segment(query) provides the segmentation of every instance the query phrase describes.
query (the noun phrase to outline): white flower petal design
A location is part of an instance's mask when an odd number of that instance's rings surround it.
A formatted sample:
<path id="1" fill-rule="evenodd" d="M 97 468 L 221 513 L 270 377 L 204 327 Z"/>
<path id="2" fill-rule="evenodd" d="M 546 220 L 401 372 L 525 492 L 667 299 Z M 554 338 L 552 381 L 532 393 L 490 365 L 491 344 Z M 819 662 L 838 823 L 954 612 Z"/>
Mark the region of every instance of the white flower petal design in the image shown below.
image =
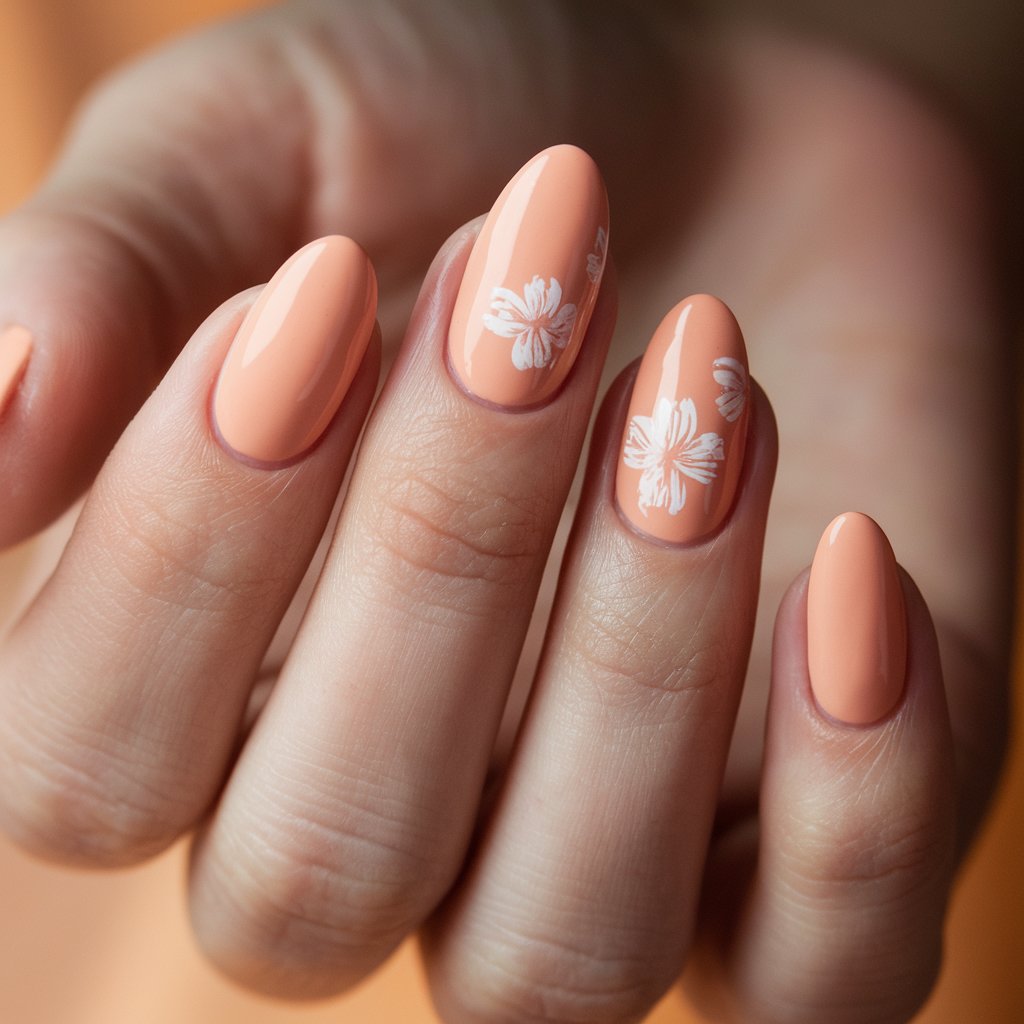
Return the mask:
<path id="1" fill-rule="evenodd" d="M 598 283 L 604 264 L 607 242 L 607 232 L 603 226 L 598 226 L 593 252 L 587 255 L 587 273 L 589 280 L 593 283 Z"/>
<path id="2" fill-rule="evenodd" d="M 734 422 L 742 413 L 746 403 L 748 388 L 746 368 L 737 360 L 730 357 L 722 357 L 713 362 L 713 379 L 723 387 L 722 394 L 716 398 L 716 404 L 721 415 L 729 422 Z"/>
<path id="3" fill-rule="evenodd" d="M 556 350 L 564 349 L 571 335 L 577 312 L 576 306 L 571 303 L 562 304 L 562 287 L 555 278 L 551 278 L 546 286 L 542 277 L 535 276 L 524 287 L 522 297 L 508 288 L 497 287 L 492 290 L 491 312 L 484 315 L 483 319 L 486 329 L 501 337 L 514 339 L 511 356 L 514 366 L 520 370 L 546 367 L 554 361 Z"/>
<path id="4" fill-rule="evenodd" d="M 717 464 L 725 459 L 723 438 L 713 432 L 705 432 L 696 437 L 697 423 L 696 407 L 692 399 L 686 398 L 674 403 L 663 396 L 658 401 L 652 416 L 632 416 L 624 452 L 624 462 L 628 467 L 642 471 L 639 487 L 638 507 L 646 517 L 649 506 L 667 508 L 669 514 L 676 515 L 686 504 L 686 477 L 706 486 L 717 476 Z"/>

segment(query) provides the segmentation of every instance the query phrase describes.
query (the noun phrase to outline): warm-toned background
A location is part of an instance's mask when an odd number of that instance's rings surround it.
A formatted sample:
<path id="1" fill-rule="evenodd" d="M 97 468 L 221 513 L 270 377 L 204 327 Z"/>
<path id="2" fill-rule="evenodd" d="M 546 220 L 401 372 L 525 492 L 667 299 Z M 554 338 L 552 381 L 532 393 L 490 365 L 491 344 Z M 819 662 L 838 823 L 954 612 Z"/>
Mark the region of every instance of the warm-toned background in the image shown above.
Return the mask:
<path id="1" fill-rule="evenodd" d="M 0 1023 L 11 1024 L 262 1024 L 289 1021 L 400 1024 L 434 1023 L 412 947 L 406 947 L 391 963 L 350 996 L 311 1009 L 256 1001 L 217 978 L 190 946 L 183 897 L 184 856 L 181 846 L 144 868 L 109 876 L 70 872 L 34 863 L 0 840 Z M 0 212 L 24 198 L 44 169 L 76 97 L 105 68 L 178 30 L 256 4 L 247 0 L 0 0 Z M 1024 1017 L 1024 757 L 1017 751 L 993 815 L 957 889 L 949 927 L 947 963 L 935 996 L 919 1019 L 922 1024 L 1014 1024 Z M 1019 56 L 1019 43 L 998 24 L 998 2 L 991 21 L 977 18 L 975 5 L 964 5 L 962 16 L 930 16 L 923 32 L 908 24 L 896 3 L 882 16 L 859 16 L 875 5 L 842 5 L 833 19 L 847 37 L 883 56 L 894 56 L 967 110 L 1013 165 L 1019 133 L 999 128 L 1019 116 L 1019 94 L 1000 77 Z M 36 544 L 0 557 L 0 626 L 26 576 L 43 571 L 50 554 Z M 682 1024 L 695 1020 L 674 992 L 656 1010 L 651 1024 Z M 777 4 L 791 17 L 805 10 L 819 23 L 830 19 L 798 0 Z M 963 59 L 942 64 L 953 46 Z"/>

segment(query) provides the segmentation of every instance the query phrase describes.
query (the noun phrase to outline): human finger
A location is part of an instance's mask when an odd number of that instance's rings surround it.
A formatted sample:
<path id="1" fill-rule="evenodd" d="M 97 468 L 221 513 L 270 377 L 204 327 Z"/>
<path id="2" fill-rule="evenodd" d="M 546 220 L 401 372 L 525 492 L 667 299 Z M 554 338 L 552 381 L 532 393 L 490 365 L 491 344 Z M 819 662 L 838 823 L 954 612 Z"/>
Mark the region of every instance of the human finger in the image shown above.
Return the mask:
<path id="1" fill-rule="evenodd" d="M 123 437 L 97 479 L 57 571 L 0 649 L 0 817 L 7 834 L 39 854 L 69 862 L 105 866 L 135 862 L 159 851 L 200 819 L 220 789 L 237 741 L 245 704 L 266 648 L 305 570 L 329 516 L 377 382 L 380 345 L 374 333 L 376 282 L 367 256 L 349 239 L 333 236 L 309 244 L 291 258 L 262 292 L 238 295 L 208 319 Z"/>
<path id="2" fill-rule="evenodd" d="M 589 113 L 589 98 L 598 84 L 607 110 L 657 119 L 662 109 L 636 103 L 654 87 L 665 96 L 667 75 L 657 18 L 600 3 L 582 18 L 572 4 L 385 0 L 313 0 L 272 6 L 182 39 L 104 79 L 83 105 L 52 173 L 36 195 L 0 225 L 0 549 L 40 529 L 85 489 L 127 422 L 205 314 L 234 292 L 265 279 L 306 239 L 338 232 L 360 239 L 383 276 L 387 320 L 401 321 L 439 238 L 481 209 L 524 156 L 568 134 L 598 140 L 614 163 L 635 160 L 639 135 L 612 145 Z M 625 56 L 622 72 L 594 59 L 610 38 Z M 439 145 L 437 141 L 470 133 L 472 147 Z M 494 67 L 506 71 L 503 88 L 494 89 Z"/>
<path id="3" fill-rule="evenodd" d="M 827 1020 L 839 1024 L 899 1024 L 912 1018 L 932 989 L 941 960 L 943 922 L 955 860 L 955 800 L 951 736 L 935 632 L 925 602 L 911 580 L 899 570 L 883 532 L 868 516 L 847 512 L 828 525 L 810 571 L 796 581 L 782 603 L 777 620 L 755 874 L 747 889 L 736 866 L 752 855 L 753 833 L 735 835 L 717 855 L 734 870 L 718 865 L 706 905 L 710 919 L 709 972 L 694 972 L 695 990 L 727 1020 L 798 1024 Z M 735 916 L 727 911 L 745 893 Z"/>
<path id="4" fill-rule="evenodd" d="M 426 957 L 437 1006 L 450 1024 L 495 1020 L 616 1022 L 640 1020 L 678 976 L 687 953 L 701 884 L 702 868 L 752 636 L 763 539 L 776 455 L 775 425 L 769 404 L 759 389 L 749 389 L 743 341 L 730 311 L 712 296 L 696 296 L 681 303 L 663 320 L 643 359 L 630 401 L 630 373 L 616 382 L 594 436 L 588 480 L 566 557 L 538 677 L 502 787 L 464 877 L 426 932 Z"/>
<path id="5" fill-rule="evenodd" d="M 250 57 L 251 45 L 243 33 L 224 27 L 174 46 L 103 81 L 83 105 L 52 173 L 31 199 L 0 222 L 0 362 L 19 356 L 0 384 L 7 398 L 0 426 L 0 548 L 42 528 L 87 487 L 127 422 L 202 318 L 229 295 L 269 277 L 294 243 L 294 225 L 286 222 L 291 200 L 279 183 L 297 181 L 305 142 L 296 131 L 269 130 L 269 110 L 244 98 L 269 85 Z"/>
<path id="6" fill-rule="evenodd" d="M 472 829 L 495 735 L 551 543 L 577 464 L 615 317 L 614 280 L 604 273 L 609 215 L 603 183 L 591 158 L 573 146 L 556 146 L 537 155 L 510 182 L 483 224 L 457 233 L 429 274 L 403 345 L 369 423 L 331 549 L 300 632 L 193 861 L 190 905 L 200 945 L 218 966 L 247 985 L 287 996 L 323 996 L 353 983 L 384 959 L 439 901 L 457 874 Z"/>

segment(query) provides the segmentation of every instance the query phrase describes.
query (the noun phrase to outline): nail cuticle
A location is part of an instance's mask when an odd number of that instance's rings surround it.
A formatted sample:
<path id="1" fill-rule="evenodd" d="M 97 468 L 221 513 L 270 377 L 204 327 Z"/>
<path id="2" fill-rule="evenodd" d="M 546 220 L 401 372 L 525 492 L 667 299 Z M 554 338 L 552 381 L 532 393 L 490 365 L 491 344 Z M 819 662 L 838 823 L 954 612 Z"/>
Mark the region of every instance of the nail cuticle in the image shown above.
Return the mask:
<path id="1" fill-rule="evenodd" d="M 482 408 L 505 415 L 518 416 L 526 416 L 549 408 L 565 390 L 569 383 L 568 378 L 564 379 L 554 391 L 535 402 L 528 404 L 504 405 L 484 397 L 472 391 L 460 378 L 452 362 L 450 351 L 446 350 L 443 358 L 448 375 L 454 387 L 466 398 Z"/>

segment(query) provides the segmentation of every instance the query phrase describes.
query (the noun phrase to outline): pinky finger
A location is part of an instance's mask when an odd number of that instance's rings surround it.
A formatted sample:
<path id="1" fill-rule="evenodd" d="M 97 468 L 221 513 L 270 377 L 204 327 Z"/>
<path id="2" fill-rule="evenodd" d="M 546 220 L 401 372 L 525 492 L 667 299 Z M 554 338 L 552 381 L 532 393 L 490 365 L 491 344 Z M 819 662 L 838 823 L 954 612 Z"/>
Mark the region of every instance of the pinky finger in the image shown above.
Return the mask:
<path id="1" fill-rule="evenodd" d="M 941 963 L 942 929 L 954 863 L 954 793 L 952 744 L 936 639 L 928 609 L 912 581 L 898 569 L 884 534 L 870 518 L 854 513 L 836 518 L 823 537 L 811 571 L 798 578 L 781 605 L 776 624 L 773 676 L 761 796 L 759 839 L 747 834 L 748 849 L 757 841 L 757 866 L 737 912 L 699 958 L 694 996 L 719 1019 L 776 1024 L 894 1024 L 910 1020 L 932 990 Z M 736 836 L 731 854 L 725 842 L 709 877 L 716 892 L 706 905 L 721 908 L 737 878 L 725 864 L 741 862 L 743 839 Z"/>

